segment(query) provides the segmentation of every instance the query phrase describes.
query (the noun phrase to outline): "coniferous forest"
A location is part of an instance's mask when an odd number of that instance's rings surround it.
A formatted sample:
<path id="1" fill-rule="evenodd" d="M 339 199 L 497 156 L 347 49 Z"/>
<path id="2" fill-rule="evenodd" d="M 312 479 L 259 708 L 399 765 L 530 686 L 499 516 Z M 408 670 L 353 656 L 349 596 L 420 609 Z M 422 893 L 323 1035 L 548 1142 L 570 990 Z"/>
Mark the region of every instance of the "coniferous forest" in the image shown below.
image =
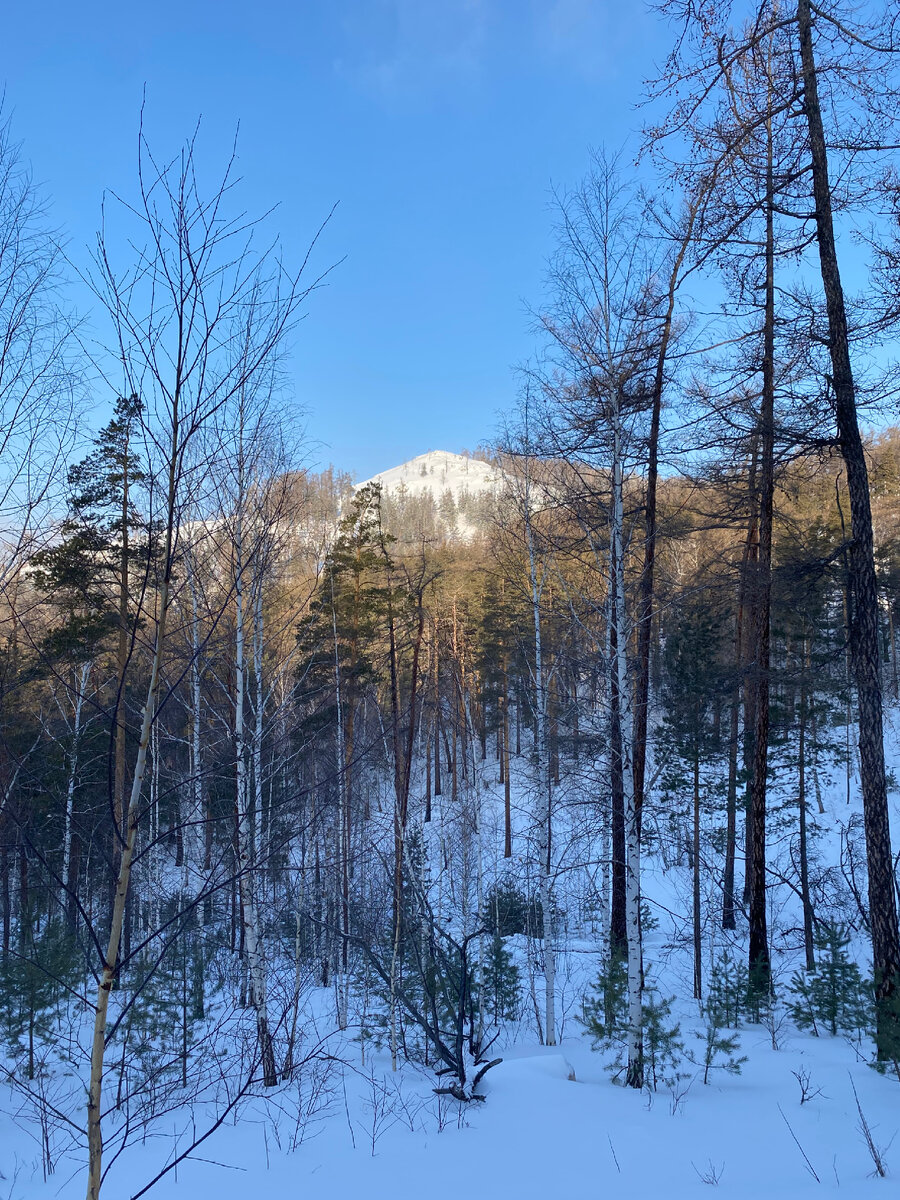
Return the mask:
<path id="1" fill-rule="evenodd" d="M 247 1186 L 222 1168 L 240 1129 L 309 1174 L 342 1137 L 360 1160 L 355 1188 L 406 1196 L 365 1166 L 404 1138 L 460 1137 L 447 1162 L 466 1162 L 481 1122 L 500 1122 L 453 1185 L 506 1193 L 488 1158 L 516 1155 L 513 1093 L 539 1095 L 544 1157 L 568 1159 L 567 1106 L 597 1104 L 594 1187 L 624 1187 L 643 1146 L 685 1138 L 693 1110 L 708 1139 L 668 1190 L 753 1181 L 703 1114 L 706 1094 L 752 1160 L 772 1151 L 770 1191 L 785 1196 L 847 1185 L 855 1197 L 889 1172 L 900 1085 L 897 774 L 900 763 L 900 416 L 895 356 L 900 290 L 898 18 L 894 4 L 660 1 L 672 53 L 641 93 L 648 118 L 634 147 L 586 152 L 584 177 L 554 191 L 543 296 L 532 299 L 533 355 L 515 369 L 502 422 L 471 454 L 430 453 L 361 485 L 337 467 L 321 469 L 300 435 L 286 364 L 324 283 L 340 294 L 340 270 L 315 270 L 316 228 L 304 262 L 284 260 L 266 222 L 242 211 L 233 160 L 210 181 L 199 133 L 172 151 L 141 134 L 134 178 L 106 202 L 91 260 L 76 270 L 93 303 L 91 339 L 67 298 L 73 263 L 61 249 L 9 118 L 0 134 L 0 1120 L 18 1148 L 0 1159 L 0 1195 L 118 1197 Z M 636 1175 L 623 1195 L 655 1195 L 663 1185 Z"/>

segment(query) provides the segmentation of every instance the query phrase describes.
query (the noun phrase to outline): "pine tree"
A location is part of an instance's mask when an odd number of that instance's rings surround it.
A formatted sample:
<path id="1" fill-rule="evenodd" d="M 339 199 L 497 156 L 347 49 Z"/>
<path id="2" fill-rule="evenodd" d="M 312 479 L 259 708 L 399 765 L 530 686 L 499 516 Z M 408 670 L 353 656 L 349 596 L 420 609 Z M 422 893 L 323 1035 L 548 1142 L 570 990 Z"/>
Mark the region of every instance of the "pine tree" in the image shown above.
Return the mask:
<path id="1" fill-rule="evenodd" d="M 824 1030 L 835 1037 L 839 1032 L 858 1033 L 870 1026 L 872 1010 L 871 991 L 864 981 L 857 965 L 847 952 L 851 937 L 843 927 L 835 923 L 827 923 L 821 927 L 816 943 L 819 953 L 815 974 L 794 973 L 789 990 L 797 999 L 788 1007 L 791 1017 L 801 1029 L 810 1029 L 816 1037 Z"/>
<path id="2" fill-rule="evenodd" d="M 69 997 L 71 989 L 77 988 L 81 976 L 82 956 L 66 922 L 59 918 L 39 922 L 31 904 L 23 914 L 19 944 L 6 955 L 0 957 L 0 1027 L 4 1040 L 16 1059 L 24 1056 L 25 1075 L 30 1080 L 36 1077 L 36 1046 L 51 1044 L 59 1015 L 58 1010 Z"/>
<path id="3" fill-rule="evenodd" d="M 725 1033 L 726 1027 L 721 1010 L 707 1006 L 706 1011 L 706 1026 L 702 1035 L 703 1041 L 702 1057 L 698 1060 L 693 1058 L 703 1069 L 703 1083 L 708 1085 L 710 1073 L 716 1070 L 722 1070 L 728 1074 L 737 1075 L 741 1073 L 742 1065 L 747 1061 L 747 1057 L 738 1055 L 740 1044 L 739 1037 Z"/>
<path id="4" fill-rule="evenodd" d="M 117 630 L 127 649 L 131 602 L 129 575 L 139 560 L 148 556 L 150 529 L 135 500 L 147 478 L 143 461 L 135 446 L 141 423 L 142 407 L 137 396 L 119 398 L 112 421 L 95 438 L 95 451 L 68 471 L 69 511 L 61 526 L 59 542 L 31 558 L 35 584 L 53 601 L 63 619 L 44 639 L 43 649 L 49 656 L 79 662 L 91 659 L 107 638 Z"/>
<path id="5" fill-rule="evenodd" d="M 656 1092 L 662 1085 L 673 1089 L 684 1074 L 679 1070 L 684 1051 L 679 1024 L 672 1019 L 671 1011 L 674 997 L 664 998 L 656 988 L 648 987 L 644 993 L 642 1033 L 644 1087 Z"/>
<path id="6" fill-rule="evenodd" d="M 627 1027 L 628 1007 L 628 988 L 627 967 L 622 955 L 609 955 L 599 972 L 593 985 L 592 994 L 584 998 L 582 1021 L 592 1037 L 595 1047 L 620 1036 Z"/>
<path id="7" fill-rule="evenodd" d="M 726 949 L 713 965 L 710 975 L 707 998 L 704 1006 L 707 1013 L 714 1014 L 716 1021 L 724 1028 L 738 1028 L 747 1006 L 749 981 L 748 969 L 740 960 L 736 959 Z"/>
<path id="8" fill-rule="evenodd" d="M 701 899 L 702 849 L 701 836 L 702 796 L 701 780 L 702 768 L 720 749 L 720 737 L 712 719 L 716 698 L 721 689 L 723 674 L 719 658 L 721 643 L 721 617 L 709 603 L 692 596 L 684 601 L 673 615 L 665 649 L 665 682 L 663 693 L 665 716 L 661 742 L 681 769 L 670 769 L 666 781 L 670 792 L 688 791 L 691 797 L 692 916 L 694 959 L 694 998 L 702 998 L 702 922 Z"/>
<path id="9" fill-rule="evenodd" d="M 521 1000 L 521 987 L 519 970 L 498 931 L 493 936 L 488 944 L 486 957 L 482 965 L 482 978 L 481 989 L 482 1001 L 487 1012 L 496 1020 L 515 1020 L 519 1015 Z"/>

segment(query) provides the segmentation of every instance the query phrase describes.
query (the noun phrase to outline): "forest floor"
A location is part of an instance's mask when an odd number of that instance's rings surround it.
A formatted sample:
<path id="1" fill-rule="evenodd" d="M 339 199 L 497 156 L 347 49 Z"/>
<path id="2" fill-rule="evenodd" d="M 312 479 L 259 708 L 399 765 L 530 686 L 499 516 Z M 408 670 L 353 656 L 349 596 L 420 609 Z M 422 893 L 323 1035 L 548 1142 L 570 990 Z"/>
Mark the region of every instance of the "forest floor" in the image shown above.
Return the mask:
<path id="1" fill-rule="evenodd" d="M 899 1082 L 875 1074 L 842 1039 L 789 1035 L 775 1052 L 767 1029 L 753 1026 L 742 1031 L 742 1051 L 749 1056 L 741 1075 L 704 1084 L 696 1077 L 678 1102 L 668 1093 L 634 1093 L 610 1082 L 602 1055 L 577 1035 L 556 1048 L 518 1045 L 485 1080 L 486 1101 L 461 1111 L 455 1102 L 441 1103 L 431 1094 L 432 1079 L 407 1069 L 392 1078 L 389 1062 L 376 1060 L 373 1070 L 342 1072 L 329 1081 L 329 1109 L 309 1119 L 302 1144 L 290 1149 L 297 1123 L 291 1095 L 281 1095 L 277 1126 L 258 1102 L 249 1102 L 236 1121 L 223 1126 L 187 1161 L 154 1188 L 151 1195 L 172 1200 L 196 1197 L 242 1200 L 255 1188 L 279 1200 L 319 1193 L 339 1200 L 364 1195 L 370 1200 L 458 1200 L 459 1195 L 530 1198 L 553 1196 L 638 1198 L 702 1196 L 713 1185 L 723 1197 L 797 1200 L 837 1191 L 846 1196 L 877 1195 L 900 1172 L 900 1147 L 888 1148 L 900 1127 Z M 2 1200 L 42 1200 L 83 1196 L 84 1174 L 71 1163 L 60 1163 L 55 1174 L 42 1183 L 38 1149 L 30 1138 L 4 1121 L 0 1138 Z M 191 1133 L 191 1117 L 180 1114 L 162 1124 L 155 1144 L 133 1146 L 113 1169 L 103 1193 L 115 1200 L 134 1194 L 159 1167 L 161 1149 L 169 1153 Z M 873 1176 L 874 1164 L 864 1142 L 853 1084 L 877 1145 L 886 1149 L 887 1182 Z M 807 1072 L 816 1097 L 802 1104 L 796 1073 Z"/>
<path id="2" fill-rule="evenodd" d="M 871 1039 L 812 1035 L 798 1030 L 785 1015 L 786 984 L 802 960 L 797 938 L 796 902 L 789 886 L 775 884 L 770 891 L 774 972 L 782 998 L 773 1018 L 738 1028 L 740 1074 L 714 1069 L 705 1085 L 702 1065 L 705 1024 L 696 1000 L 675 999 L 671 1010 L 685 1048 L 675 1084 L 650 1093 L 625 1089 L 610 1076 L 611 1050 L 595 1048 L 577 1017 L 598 967 L 602 924 L 568 936 L 558 970 L 558 1018 L 563 1039 L 557 1048 L 538 1044 L 526 985 L 522 1020 L 504 1030 L 494 1052 L 504 1058 L 483 1080 L 484 1102 L 465 1106 L 433 1094 L 434 1074 L 405 1064 L 394 1074 L 386 1050 L 362 1049 L 353 1031 L 334 1033 L 332 992 L 313 989 L 305 1019 L 309 1046 L 320 1029 L 327 1056 L 269 1095 L 245 1100 L 207 1140 L 148 1193 L 159 1200 L 243 1200 L 256 1189 L 277 1200 L 322 1193 L 335 1200 L 365 1195 L 366 1200 L 447 1200 L 480 1196 L 543 1200 L 548 1197 L 684 1198 L 705 1196 L 711 1187 L 728 1200 L 794 1200 L 836 1192 L 849 1197 L 877 1195 L 900 1177 L 900 1082 L 871 1069 Z M 39 1127 L 8 1090 L 0 1087 L 0 1200 L 75 1200 L 84 1195 L 85 1173 L 80 1154 L 57 1155 L 54 1173 L 44 1179 Z M 690 996 L 690 873 L 682 863 L 675 869 L 651 854 L 646 861 L 645 892 L 655 918 L 645 940 L 645 965 L 661 996 Z M 135 1140 L 112 1166 L 102 1194 L 109 1200 L 131 1198 L 211 1122 L 209 1110 L 179 1108 L 157 1122 L 153 1138 Z M 859 795 L 838 773 L 824 793 L 826 813 L 816 817 L 817 860 L 837 873 Z M 705 954 L 723 948 L 712 891 L 703 901 L 709 917 Z M 893 713 L 887 738 L 890 764 L 898 774 L 900 722 Z M 773 864 L 789 861 L 791 836 L 773 837 Z M 888 1177 L 880 1178 L 863 1129 L 866 1122 Z M 866 939 L 857 935 L 854 945 L 861 968 L 866 971 Z M 56 1097 L 61 1107 L 79 1112 L 78 1097 Z M 741 957 L 742 934 L 731 947 Z M 896 823 L 898 793 L 891 792 Z"/>

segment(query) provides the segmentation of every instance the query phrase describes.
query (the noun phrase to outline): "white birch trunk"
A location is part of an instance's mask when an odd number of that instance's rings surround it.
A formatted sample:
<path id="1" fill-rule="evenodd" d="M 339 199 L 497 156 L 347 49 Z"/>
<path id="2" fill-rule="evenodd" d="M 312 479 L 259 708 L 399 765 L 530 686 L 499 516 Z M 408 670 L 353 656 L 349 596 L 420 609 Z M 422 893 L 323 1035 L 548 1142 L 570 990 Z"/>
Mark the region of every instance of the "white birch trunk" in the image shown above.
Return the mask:
<path id="1" fill-rule="evenodd" d="M 539 829 L 539 871 L 545 975 L 544 1017 L 546 1045 L 555 1045 L 555 951 L 552 912 L 552 782 L 547 741 L 546 689 L 544 680 L 541 629 L 540 602 L 542 586 L 538 576 L 537 559 L 531 527 L 530 511 L 526 511 L 525 524 L 533 614 L 535 645 L 536 729 L 536 756 L 540 783 L 538 823 Z"/>
<path id="2" fill-rule="evenodd" d="M 194 570 L 193 554 L 188 554 L 188 575 L 191 598 L 191 772 L 190 804 L 185 829 L 184 864 L 184 883 L 186 893 L 191 894 L 191 871 L 198 881 L 198 893 L 205 868 L 203 786 L 202 777 L 200 639 L 197 585 Z"/>
<path id="3" fill-rule="evenodd" d="M 246 668 L 244 625 L 243 532 L 243 515 L 240 510 L 244 500 L 243 485 L 238 496 L 238 511 L 235 530 L 235 602 L 236 624 L 235 657 L 236 684 L 235 699 L 235 743 L 238 869 L 243 921 L 244 945 L 250 988 L 250 1002 L 256 1014 L 259 1047 L 265 1086 L 273 1086 L 277 1083 L 271 1034 L 268 1021 L 266 979 L 254 885 L 254 842 L 248 773 L 248 753 L 245 714 Z"/>
<path id="4" fill-rule="evenodd" d="M 625 599 L 623 478 L 623 431 L 617 397 L 614 403 L 613 420 L 613 479 L 612 552 L 615 597 L 614 616 L 617 631 L 615 668 L 620 712 L 626 848 L 626 875 L 625 898 L 627 939 L 628 1013 L 628 1050 L 627 1083 L 636 1088 L 643 1087 L 643 1074 L 641 968 L 642 959 L 640 917 L 640 844 L 631 761 L 633 730 L 631 688 L 627 670 L 628 634 Z"/>

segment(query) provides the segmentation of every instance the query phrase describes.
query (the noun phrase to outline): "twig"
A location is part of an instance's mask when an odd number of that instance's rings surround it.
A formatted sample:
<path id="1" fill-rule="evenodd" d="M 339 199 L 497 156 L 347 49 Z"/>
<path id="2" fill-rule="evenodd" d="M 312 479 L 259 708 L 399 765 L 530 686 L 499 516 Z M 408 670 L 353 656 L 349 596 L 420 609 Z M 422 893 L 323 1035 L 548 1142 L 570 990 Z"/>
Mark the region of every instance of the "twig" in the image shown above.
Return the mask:
<path id="1" fill-rule="evenodd" d="M 875 1168 L 871 1175 L 877 1175 L 882 1178 L 887 1176 L 887 1168 L 884 1158 L 885 1151 L 876 1144 L 870 1127 L 863 1111 L 852 1076 L 849 1076 L 859 1116 L 860 1123 L 858 1127 L 863 1136 L 866 1145 Z"/>
<path id="2" fill-rule="evenodd" d="M 793 1130 L 779 1103 L 777 1107 L 790 1133 L 802 1156 L 809 1171 L 817 1182 L 821 1184 L 821 1180 Z"/>
<path id="3" fill-rule="evenodd" d="M 613 1144 L 611 1140 L 611 1136 L 608 1134 L 607 1136 L 609 1145 L 618 1173 L 621 1174 L 621 1169 Z"/>

